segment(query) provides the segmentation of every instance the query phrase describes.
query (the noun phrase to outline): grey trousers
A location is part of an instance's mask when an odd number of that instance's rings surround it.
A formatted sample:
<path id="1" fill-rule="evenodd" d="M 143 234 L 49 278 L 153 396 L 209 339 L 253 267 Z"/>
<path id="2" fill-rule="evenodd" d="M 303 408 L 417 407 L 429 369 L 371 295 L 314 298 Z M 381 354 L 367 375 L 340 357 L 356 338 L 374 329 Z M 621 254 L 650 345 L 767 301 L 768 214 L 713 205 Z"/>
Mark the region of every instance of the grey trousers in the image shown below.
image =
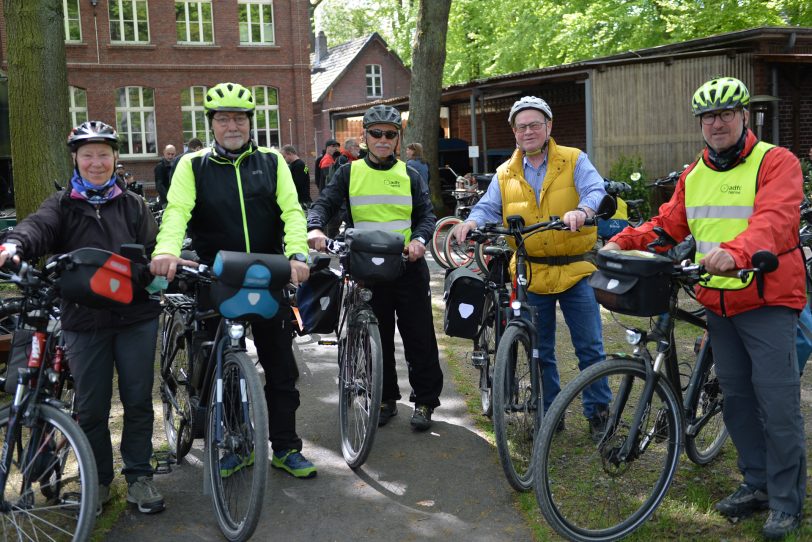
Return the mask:
<path id="1" fill-rule="evenodd" d="M 114 477 L 111 436 L 108 424 L 111 406 L 114 367 L 118 375 L 119 395 L 124 409 L 123 426 L 120 449 L 124 466 L 122 471 L 128 483 L 136 481 L 138 477 L 152 475 L 151 458 L 152 454 L 153 414 L 152 393 L 158 320 L 156 318 L 125 327 L 81 332 L 64 331 L 69 365 L 74 378 L 79 423 L 87 436 L 96 460 L 99 484 L 110 485 Z"/>
<path id="2" fill-rule="evenodd" d="M 800 381 L 794 341 L 798 316 L 798 312 L 787 307 L 768 306 L 749 311 L 726 319 L 708 311 L 708 324 L 717 372 L 724 396 L 724 420 L 738 453 L 738 465 L 746 483 L 768 493 L 770 509 L 796 515 L 802 511 L 806 488 L 806 462 L 804 424 L 800 409 Z"/>

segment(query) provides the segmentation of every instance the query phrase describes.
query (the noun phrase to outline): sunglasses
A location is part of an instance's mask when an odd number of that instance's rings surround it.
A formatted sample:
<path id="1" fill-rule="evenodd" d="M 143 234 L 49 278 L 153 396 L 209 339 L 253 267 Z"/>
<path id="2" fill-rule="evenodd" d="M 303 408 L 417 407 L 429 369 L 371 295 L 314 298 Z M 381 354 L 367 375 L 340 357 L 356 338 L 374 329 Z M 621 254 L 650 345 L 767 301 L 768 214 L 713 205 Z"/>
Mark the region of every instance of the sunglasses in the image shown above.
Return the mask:
<path id="1" fill-rule="evenodd" d="M 370 135 L 375 138 L 380 138 L 384 136 L 388 139 L 392 140 L 398 136 L 398 132 L 394 130 L 386 130 L 386 131 L 378 129 L 368 129 L 367 132 Z"/>

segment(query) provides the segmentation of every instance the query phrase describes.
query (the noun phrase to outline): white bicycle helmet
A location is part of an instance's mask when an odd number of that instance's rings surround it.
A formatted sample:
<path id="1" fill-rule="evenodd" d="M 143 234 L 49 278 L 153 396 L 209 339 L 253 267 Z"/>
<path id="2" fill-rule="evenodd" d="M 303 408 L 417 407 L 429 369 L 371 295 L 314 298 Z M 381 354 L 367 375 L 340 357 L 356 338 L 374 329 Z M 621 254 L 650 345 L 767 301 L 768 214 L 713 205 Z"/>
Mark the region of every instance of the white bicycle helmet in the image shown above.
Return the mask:
<path id="1" fill-rule="evenodd" d="M 545 100 L 534 96 L 525 96 L 514 103 L 510 110 L 508 119 L 511 126 L 513 126 L 515 117 L 519 112 L 528 109 L 534 109 L 542 112 L 547 118 L 551 120 L 554 118 L 550 107 Z"/>

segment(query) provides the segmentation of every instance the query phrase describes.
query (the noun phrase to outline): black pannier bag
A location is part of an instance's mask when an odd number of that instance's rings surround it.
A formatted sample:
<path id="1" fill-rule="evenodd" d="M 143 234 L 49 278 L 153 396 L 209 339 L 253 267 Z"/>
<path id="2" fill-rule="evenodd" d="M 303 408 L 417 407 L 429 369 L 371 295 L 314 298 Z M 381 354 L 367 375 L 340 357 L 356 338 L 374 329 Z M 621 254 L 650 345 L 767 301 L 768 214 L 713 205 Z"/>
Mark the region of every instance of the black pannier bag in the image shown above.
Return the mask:
<path id="1" fill-rule="evenodd" d="M 444 322 L 444 332 L 449 336 L 471 339 L 475 338 L 482 320 L 485 297 L 485 281 L 479 275 L 464 267 L 460 267 L 450 272 L 445 279 L 444 294 L 445 305 Z"/>
<path id="2" fill-rule="evenodd" d="M 622 251 L 597 251 L 596 260 L 597 270 L 589 279 L 589 283 L 593 288 L 598 302 L 608 310 L 634 316 L 654 316 L 668 311 L 670 299 L 670 279 L 674 264 L 670 259 L 656 254 L 636 250 Z"/>
<path id="3" fill-rule="evenodd" d="M 144 288 L 147 282 L 144 265 L 136 264 L 122 255 L 96 248 L 81 248 L 57 258 L 58 265 L 62 268 L 59 280 L 60 295 L 63 300 L 94 308 L 105 309 L 120 307 L 131 304 L 133 301 L 145 299 L 148 295 Z"/>
<path id="4" fill-rule="evenodd" d="M 14 330 L 7 363 L 6 377 L 4 389 L 7 393 L 14 394 L 17 387 L 18 369 L 27 367 L 29 356 L 32 346 L 32 341 L 34 334 L 34 330 L 22 329 Z"/>
<path id="5" fill-rule="evenodd" d="M 290 279 L 290 263 L 284 255 L 235 252 L 231 251 L 219 251 L 212 266 L 212 272 L 216 280 L 211 284 L 210 297 L 212 302 L 222 316 L 229 319 L 251 320 L 256 318 L 265 319 L 271 318 L 278 312 L 281 301 L 281 292 Z"/>
<path id="6" fill-rule="evenodd" d="M 296 294 L 296 302 L 302 325 L 302 334 L 317 333 L 331 333 L 335 331 L 338 322 L 340 303 L 340 272 L 329 267 L 311 273 L 308 280 L 299 287 Z"/>
<path id="7" fill-rule="evenodd" d="M 374 230 L 361 230 L 350 228 L 345 231 L 345 238 L 349 251 L 348 265 L 350 274 L 354 280 L 359 280 L 367 283 L 388 282 L 396 279 L 402 274 L 403 262 L 404 238 L 403 234 Z"/>

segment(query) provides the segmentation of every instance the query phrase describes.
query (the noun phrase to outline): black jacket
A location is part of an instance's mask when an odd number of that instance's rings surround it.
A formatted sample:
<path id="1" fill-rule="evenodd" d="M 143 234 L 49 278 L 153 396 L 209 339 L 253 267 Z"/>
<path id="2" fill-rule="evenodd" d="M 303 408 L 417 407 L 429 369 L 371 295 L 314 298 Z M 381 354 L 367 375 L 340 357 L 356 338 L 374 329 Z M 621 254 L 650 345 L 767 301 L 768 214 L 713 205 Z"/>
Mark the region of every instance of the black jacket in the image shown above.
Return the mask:
<path id="1" fill-rule="evenodd" d="M 48 254 L 61 254 L 85 247 L 93 247 L 119 253 L 121 244 L 143 244 L 148 255 L 153 252 L 158 227 L 143 198 L 132 193 L 119 183 L 122 193 L 103 205 L 95 206 L 84 200 L 70 198 L 70 188 L 52 195 L 45 200 L 37 211 L 24 219 L 7 235 L 7 240 L 17 244 L 22 258 L 29 260 L 38 258 Z M 159 302 L 152 300 L 144 300 L 125 307 L 108 310 L 86 308 L 73 303 L 63 303 L 61 321 L 64 330 L 84 332 L 99 328 L 112 328 L 125 326 L 156 317 L 160 312 Z"/>
<path id="2" fill-rule="evenodd" d="M 311 201 L 309 186 L 310 182 L 309 175 L 309 171 L 303 160 L 299 158 L 289 164 L 289 168 L 297 191 L 299 202 L 302 204 L 309 204 Z"/>
<path id="3" fill-rule="evenodd" d="M 336 212 L 340 212 L 343 203 L 348 210 L 346 219 L 347 227 L 353 227 L 352 211 L 349 205 L 349 189 L 351 162 L 340 167 L 333 177 L 334 181 L 326 185 L 319 198 L 313 205 L 308 214 L 308 231 L 315 229 L 323 229 Z M 410 181 L 412 197 L 411 240 L 420 237 L 427 241 L 431 239 L 433 234 L 436 220 L 428 192 L 418 172 L 411 168 L 406 168 Z M 378 164 L 371 161 L 368 156 L 363 159 L 370 168 L 381 170 L 387 170 L 392 168 L 396 162 L 394 158 L 385 164 Z"/>

